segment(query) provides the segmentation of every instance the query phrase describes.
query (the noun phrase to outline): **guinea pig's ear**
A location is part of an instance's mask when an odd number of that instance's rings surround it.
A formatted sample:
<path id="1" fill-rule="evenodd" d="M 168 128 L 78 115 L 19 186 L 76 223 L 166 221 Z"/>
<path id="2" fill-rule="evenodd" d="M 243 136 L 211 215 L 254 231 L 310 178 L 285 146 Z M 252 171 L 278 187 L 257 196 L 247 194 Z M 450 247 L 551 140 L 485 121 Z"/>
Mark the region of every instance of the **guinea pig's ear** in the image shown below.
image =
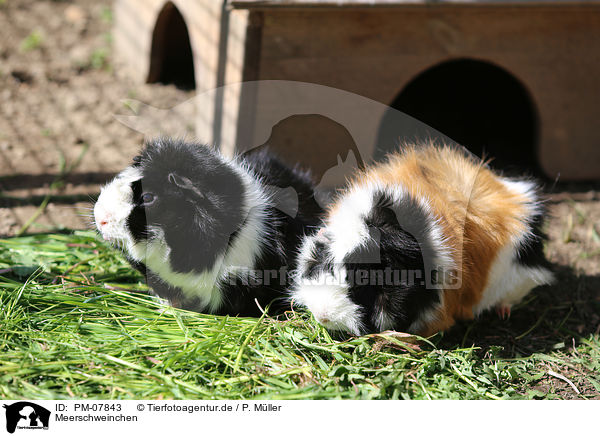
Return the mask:
<path id="1" fill-rule="evenodd" d="M 184 190 L 192 192 L 200 197 L 204 197 L 204 196 L 197 187 L 194 186 L 192 181 L 185 177 L 172 172 L 168 176 L 168 181 L 171 183 Z"/>

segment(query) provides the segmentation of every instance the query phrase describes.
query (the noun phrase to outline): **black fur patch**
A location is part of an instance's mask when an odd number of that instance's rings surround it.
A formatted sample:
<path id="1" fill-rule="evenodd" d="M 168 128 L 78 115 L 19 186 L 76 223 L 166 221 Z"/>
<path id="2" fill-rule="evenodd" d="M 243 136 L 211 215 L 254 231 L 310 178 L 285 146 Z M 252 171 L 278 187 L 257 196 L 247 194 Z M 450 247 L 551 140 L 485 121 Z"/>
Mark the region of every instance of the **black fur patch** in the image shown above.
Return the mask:
<path id="1" fill-rule="evenodd" d="M 133 193 L 133 199 L 134 207 L 127 220 L 127 226 L 135 241 L 139 241 L 147 239 L 147 226 L 146 215 L 144 209 L 140 204 L 142 193 L 142 182 L 140 180 L 132 182 L 131 186 Z"/>
<path id="2" fill-rule="evenodd" d="M 531 224 L 531 235 L 519 248 L 517 252 L 517 260 L 520 265 L 531 267 L 544 267 L 549 269 L 551 268 L 551 264 L 546 258 L 544 254 L 544 244 L 547 238 L 542 228 L 544 220 L 544 213 L 539 213 L 533 217 Z"/>
<path id="3" fill-rule="evenodd" d="M 374 322 L 382 311 L 387 317 L 393 319 L 393 328 L 399 331 L 406 331 L 411 324 L 420 318 L 424 311 L 439 303 L 440 299 L 439 291 L 435 289 L 427 289 L 425 276 L 426 272 L 422 249 L 415 237 L 399 224 L 396 208 L 401 207 L 419 208 L 417 204 L 408 199 L 406 204 L 394 204 L 393 199 L 384 193 L 376 193 L 374 206 L 365 220 L 371 236 L 368 242 L 347 255 L 345 262 L 350 287 L 349 291 L 351 300 L 362 308 L 365 333 L 380 331 Z M 427 219 L 424 213 L 421 219 Z"/>
<path id="4" fill-rule="evenodd" d="M 316 278 L 320 273 L 325 272 L 331 273 L 333 270 L 333 266 L 329 258 L 326 243 L 322 241 L 318 240 L 314 242 L 309 258 L 306 261 L 306 269 L 302 271 L 302 275 L 304 278 L 311 279 Z"/>

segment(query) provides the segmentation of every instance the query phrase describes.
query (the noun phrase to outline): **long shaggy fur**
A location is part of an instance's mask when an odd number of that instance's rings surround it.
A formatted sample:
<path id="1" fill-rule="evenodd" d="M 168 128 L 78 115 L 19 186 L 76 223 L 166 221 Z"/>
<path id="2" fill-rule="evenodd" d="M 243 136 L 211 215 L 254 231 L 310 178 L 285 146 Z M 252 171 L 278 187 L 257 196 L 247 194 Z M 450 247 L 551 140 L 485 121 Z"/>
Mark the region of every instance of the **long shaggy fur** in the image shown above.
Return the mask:
<path id="1" fill-rule="evenodd" d="M 455 147 L 424 145 L 404 148 L 402 152 L 390 155 L 387 162 L 373 166 L 355 177 L 332 204 L 318 233 L 305 238 L 300 249 L 299 268 L 291 298 L 298 305 L 308 308 L 321 323 L 329 328 L 357 334 L 393 329 L 426 335 L 449 328 L 459 319 L 469 319 L 489 308 L 509 309 L 533 288 L 552 281 L 552 275 L 542 253 L 543 235 L 540 229 L 544 214 L 536 185 L 528 180 L 509 179 L 493 173 L 482 161 Z"/>
<path id="2" fill-rule="evenodd" d="M 94 210 L 97 227 L 106 240 L 122 248 L 132 265 L 144 274 L 150 287 L 159 295 L 177 306 L 194 311 L 233 315 L 254 316 L 272 302 L 272 313 L 282 310 L 289 271 L 295 268 L 296 255 L 301 237 L 315 229 L 321 210 L 314 200 L 312 182 L 307 173 L 288 167 L 266 150 L 229 160 L 205 145 L 170 139 L 159 139 L 150 142 L 132 164 L 103 188 Z M 290 191 L 293 198 L 281 194 Z"/>

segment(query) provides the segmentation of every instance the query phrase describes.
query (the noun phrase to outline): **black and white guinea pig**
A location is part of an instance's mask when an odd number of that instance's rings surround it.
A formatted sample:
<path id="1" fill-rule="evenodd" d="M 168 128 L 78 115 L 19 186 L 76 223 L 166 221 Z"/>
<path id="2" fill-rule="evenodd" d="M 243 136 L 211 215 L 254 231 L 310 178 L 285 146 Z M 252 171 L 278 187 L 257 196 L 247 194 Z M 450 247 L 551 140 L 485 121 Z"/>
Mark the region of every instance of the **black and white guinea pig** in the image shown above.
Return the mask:
<path id="1" fill-rule="evenodd" d="M 291 295 L 294 304 L 309 309 L 318 321 L 327 328 L 357 335 L 391 329 L 422 335 L 429 335 L 448 328 L 460 319 L 470 319 L 488 308 L 496 308 L 502 317 L 509 314 L 511 305 L 519 301 L 534 287 L 552 282 L 553 276 L 543 254 L 543 234 L 541 230 L 543 211 L 535 184 L 531 181 L 505 178 L 492 172 L 485 163 L 457 147 L 425 145 L 406 146 L 403 151 L 390 155 L 387 161 L 368 168 L 353 179 L 328 209 L 319 231 L 306 237 L 301 246 L 298 271 Z"/>
<path id="2" fill-rule="evenodd" d="M 232 159 L 226 158 L 209 146 L 172 139 L 162 138 L 147 143 L 141 154 L 134 158 L 133 164 L 125 169 L 103 188 L 94 208 L 95 223 L 101 235 L 115 246 L 121 248 L 132 265 L 143 273 L 154 292 L 175 306 L 199 312 L 246 316 L 260 315 L 255 299 L 263 308 L 274 300 L 271 313 L 281 310 L 285 302 L 284 293 L 288 286 L 288 272 L 295 267 L 297 250 L 302 237 L 316 227 L 321 210 L 314 200 L 312 182 L 308 174 L 298 169 L 285 166 L 279 159 L 264 149 Z M 282 212 L 289 209 L 289 197 L 273 194 L 281 188 L 291 189 L 296 196 L 292 215 Z"/>

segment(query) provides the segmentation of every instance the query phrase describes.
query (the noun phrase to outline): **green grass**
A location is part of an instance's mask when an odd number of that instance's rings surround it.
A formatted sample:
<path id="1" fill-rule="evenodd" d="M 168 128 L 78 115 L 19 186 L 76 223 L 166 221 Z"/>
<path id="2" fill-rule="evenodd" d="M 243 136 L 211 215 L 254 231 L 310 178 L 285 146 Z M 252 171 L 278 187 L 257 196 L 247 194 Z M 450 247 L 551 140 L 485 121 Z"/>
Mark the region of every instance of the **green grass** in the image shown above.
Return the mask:
<path id="1" fill-rule="evenodd" d="M 384 334 L 336 341 L 308 315 L 291 312 L 277 320 L 266 315 L 260 319 L 221 317 L 187 312 L 167 307 L 147 293 L 141 276 L 134 272 L 120 255 L 103 244 L 90 231 L 71 234 L 49 234 L 0 240 L 0 399 L 56 399 L 63 398 L 114 399 L 140 398 L 149 399 L 187 398 L 244 399 L 318 399 L 339 398 L 362 399 L 397 399 L 598 398 L 600 389 L 600 347 L 597 332 L 576 337 L 573 347 L 559 346 L 523 355 L 485 335 L 476 340 L 486 345 L 472 346 L 470 338 L 488 319 L 457 327 L 453 335 L 440 335 L 414 343 L 415 338 Z M 547 319 L 538 317 L 513 333 L 512 340 L 527 347 L 546 326 Z M 570 325 L 571 314 L 559 328 Z M 581 392 L 577 395 L 570 382 Z"/>
<path id="2" fill-rule="evenodd" d="M 43 41 L 43 36 L 38 30 L 34 30 L 25 38 L 21 41 L 20 48 L 21 52 L 28 52 L 37 49 L 42 45 Z"/>
<path id="3" fill-rule="evenodd" d="M 108 48 L 102 47 L 94 50 L 90 56 L 89 61 L 89 66 L 93 69 L 109 69 L 109 52 Z"/>
<path id="4" fill-rule="evenodd" d="M 101 20 L 106 24 L 110 24 L 109 25 L 113 23 L 113 13 L 112 8 L 108 6 L 104 6 L 101 11 L 100 16 Z"/>

